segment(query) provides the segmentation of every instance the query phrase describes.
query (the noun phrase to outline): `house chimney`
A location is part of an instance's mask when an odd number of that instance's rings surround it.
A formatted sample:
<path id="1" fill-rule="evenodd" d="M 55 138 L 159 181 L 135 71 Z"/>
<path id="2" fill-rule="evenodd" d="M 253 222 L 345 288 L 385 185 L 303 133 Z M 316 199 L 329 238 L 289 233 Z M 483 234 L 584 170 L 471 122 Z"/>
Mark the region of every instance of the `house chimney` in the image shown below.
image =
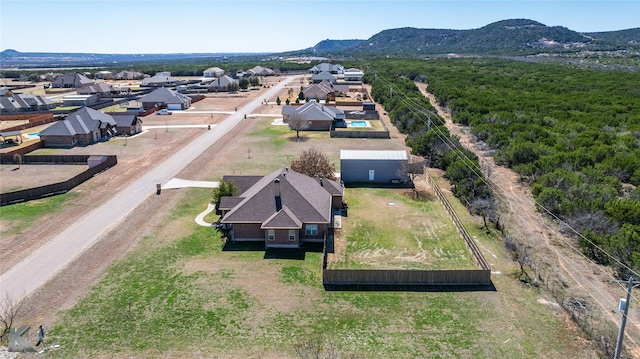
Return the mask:
<path id="1" fill-rule="evenodd" d="M 280 211 L 282 209 L 282 205 L 280 187 L 280 179 L 276 178 L 273 183 L 274 199 L 275 199 L 276 211 Z"/>
<path id="2" fill-rule="evenodd" d="M 324 188 L 323 184 L 323 180 L 324 179 L 320 178 L 319 182 L 322 188 L 323 186 Z"/>
<path id="3" fill-rule="evenodd" d="M 280 197 L 280 180 L 281 179 L 277 178 L 274 180 L 273 189 L 274 193 L 274 197 Z"/>

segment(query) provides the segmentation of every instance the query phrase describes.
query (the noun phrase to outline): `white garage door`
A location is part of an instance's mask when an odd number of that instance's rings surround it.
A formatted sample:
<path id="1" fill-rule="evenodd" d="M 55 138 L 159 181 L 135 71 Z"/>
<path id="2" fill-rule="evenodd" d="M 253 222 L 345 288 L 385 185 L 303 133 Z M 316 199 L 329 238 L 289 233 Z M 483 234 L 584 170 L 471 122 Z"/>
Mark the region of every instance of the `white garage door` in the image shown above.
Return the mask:
<path id="1" fill-rule="evenodd" d="M 181 105 L 179 104 L 168 104 L 167 107 L 167 109 L 172 110 L 181 110 Z"/>

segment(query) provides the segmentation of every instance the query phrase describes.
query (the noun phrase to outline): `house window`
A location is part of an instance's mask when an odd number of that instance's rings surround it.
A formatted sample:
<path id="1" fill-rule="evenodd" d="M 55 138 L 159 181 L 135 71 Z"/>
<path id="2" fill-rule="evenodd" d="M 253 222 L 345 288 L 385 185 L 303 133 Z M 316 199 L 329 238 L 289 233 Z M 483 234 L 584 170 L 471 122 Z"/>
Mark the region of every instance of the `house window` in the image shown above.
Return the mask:
<path id="1" fill-rule="evenodd" d="M 317 235 L 318 233 L 318 228 L 317 224 L 309 224 L 305 225 L 305 234 L 308 235 Z"/>
<path id="2" fill-rule="evenodd" d="M 289 241 L 295 241 L 296 239 L 295 234 L 295 230 L 290 230 L 289 229 L 288 234 Z"/>
<path id="3" fill-rule="evenodd" d="M 268 241 L 274 241 L 275 239 L 275 235 L 274 230 L 268 230 L 267 233 Z"/>

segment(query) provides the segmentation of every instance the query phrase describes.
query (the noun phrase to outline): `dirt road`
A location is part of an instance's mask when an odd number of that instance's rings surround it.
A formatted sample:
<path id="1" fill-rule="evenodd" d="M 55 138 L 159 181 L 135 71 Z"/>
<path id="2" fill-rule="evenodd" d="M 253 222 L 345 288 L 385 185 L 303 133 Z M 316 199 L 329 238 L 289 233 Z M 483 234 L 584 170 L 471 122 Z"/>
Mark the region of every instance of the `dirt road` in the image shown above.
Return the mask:
<path id="1" fill-rule="evenodd" d="M 557 224 L 553 223 L 536 210 L 535 201 L 528 187 L 518 182 L 519 175 L 509 169 L 495 164 L 492 157 L 486 155 L 479 149 L 469 133 L 460 125 L 454 124 L 448 111 L 440 106 L 434 96 L 428 92 L 426 84 L 415 83 L 437 111 L 439 116 L 444 119 L 451 134 L 459 137 L 461 144 L 478 156 L 483 173 L 488 179 L 501 205 L 505 225 L 510 233 L 517 237 L 517 241 L 530 249 L 529 253 L 536 258 L 537 270 L 552 273 L 559 279 L 559 285 L 566 300 L 577 299 L 586 306 L 594 327 L 603 320 L 607 321 L 617 328 L 620 322 L 620 313 L 617 309 L 618 300 L 626 295 L 626 287 L 612 283 L 613 277 L 610 269 L 595 264 L 583 256 L 573 240 L 560 233 Z M 631 306 L 626 330 L 625 347 L 635 357 L 640 358 L 640 311 Z"/>
<path id="2" fill-rule="evenodd" d="M 262 99 L 256 98 L 214 127 L 192 141 L 169 158 L 127 186 L 124 190 L 117 193 L 107 202 L 80 218 L 57 235 L 1 275 L 0 282 L 3 292 L 7 292 L 16 301 L 28 295 L 54 277 L 64 267 L 96 243 L 108 232 L 112 230 L 150 196 L 155 194 L 156 184 L 166 182 L 182 170 L 207 149 L 221 139 L 232 129 L 243 121 L 245 114 L 250 113 L 261 105 Z M 268 90 L 265 94 L 267 98 L 273 96 L 295 77 L 288 77 Z"/>

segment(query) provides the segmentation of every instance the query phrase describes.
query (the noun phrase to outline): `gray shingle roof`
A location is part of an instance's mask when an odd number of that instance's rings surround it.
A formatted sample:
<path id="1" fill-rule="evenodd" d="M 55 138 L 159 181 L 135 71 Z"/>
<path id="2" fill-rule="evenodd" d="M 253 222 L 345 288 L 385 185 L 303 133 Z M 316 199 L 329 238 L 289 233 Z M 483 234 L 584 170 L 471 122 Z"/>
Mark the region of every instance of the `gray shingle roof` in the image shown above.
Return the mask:
<path id="1" fill-rule="evenodd" d="M 290 115 L 297 116 L 297 119 L 309 121 L 332 121 L 339 118 L 344 118 L 344 111 L 341 110 L 335 107 L 325 106 L 312 100 L 302 106 L 287 106 L 283 107 L 282 114 L 285 115 Z"/>
<path id="2" fill-rule="evenodd" d="M 263 177 L 251 187 L 241 194 L 242 200 L 222 218 L 222 223 L 259 223 L 264 224 L 268 222 L 267 226 L 291 226 L 297 223 L 329 223 L 331 219 L 331 194 L 315 179 L 291 170 L 279 169 Z M 279 201 L 276 196 L 276 186 L 279 187 Z M 275 179 L 279 179 L 279 186 L 274 183 Z"/>
<path id="3" fill-rule="evenodd" d="M 165 104 L 170 103 L 170 104 L 183 103 L 188 103 L 191 101 L 187 96 L 177 92 L 164 87 L 161 87 L 157 89 L 146 95 L 139 100 L 140 102 L 147 103 L 151 102 L 156 103 L 161 103 Z"/>
<path id="4" fill-rule="evenodd" d="M 65 119 L 57 122 L 40 132 L 40 136 L 64 136 L 80 134 L 88 134 L 99 128 L 106 128 L 108 125 L 115 126 L 116 123 L 112 116 L 92 109 L 87 107 L 81 109 L 72 113 Z"/>
<path id="5" fill-rule="evenodd" d="M 134 113 L 128 113 L 124 113 L 112 114 L 111 116 L 115 121 L 118 127 L 119 126 L 131 126 L 135 125 L 138 121 L 140 121 Z"/>

